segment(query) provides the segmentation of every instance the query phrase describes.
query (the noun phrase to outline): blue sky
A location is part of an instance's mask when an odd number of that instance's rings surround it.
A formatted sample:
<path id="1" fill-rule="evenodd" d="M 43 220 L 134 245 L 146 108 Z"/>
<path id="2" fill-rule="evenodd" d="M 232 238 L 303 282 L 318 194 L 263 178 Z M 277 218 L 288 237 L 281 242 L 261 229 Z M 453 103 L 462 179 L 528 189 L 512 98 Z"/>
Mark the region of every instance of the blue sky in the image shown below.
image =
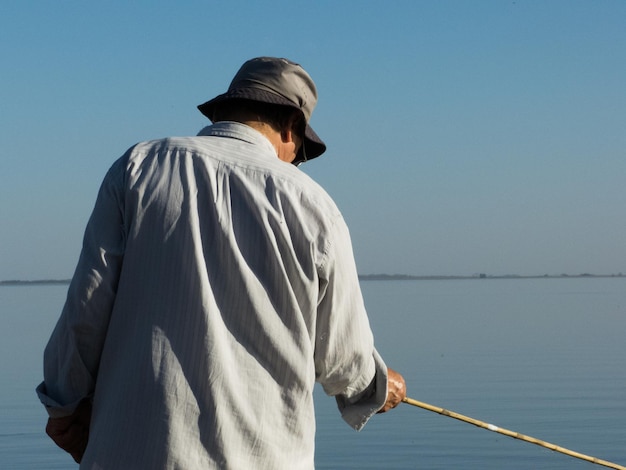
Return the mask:
<path id="1" fill-rule="evenodd" d="M 320 99 L 311 123 L 330 148 L 325 156 L 302 167 L 334 197 L 350 227 L 360 273 L 450 274 L 495 274 L 626 273 L 626 27 L 626 1 L 590 1 L 297 1 L 280 2 L 214 1 L 59 2 L 25 0 L 0 4 L 0 139 L 0 279 L 69 278 L 78 258 L 83 231 L 103 175 L 114 160 L 137 141 L 173 135 L 193 135 L 208 122 L 194 107 L 224 91 L 241 62 L 257 55 L 284 56 L 303 64 L 317 83 Z"/>

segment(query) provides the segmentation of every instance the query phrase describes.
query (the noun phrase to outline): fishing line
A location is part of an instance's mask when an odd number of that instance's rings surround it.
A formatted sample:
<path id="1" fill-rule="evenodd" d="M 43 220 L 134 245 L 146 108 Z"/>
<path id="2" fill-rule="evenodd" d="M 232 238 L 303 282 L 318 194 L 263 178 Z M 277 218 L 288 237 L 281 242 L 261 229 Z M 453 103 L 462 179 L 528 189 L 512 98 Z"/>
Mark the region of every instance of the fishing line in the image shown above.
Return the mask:
<path id="1" fill-rule="evenodd" d="M 626 467 L 564 448 L 560 446 L 519 433 L 502 428 L 467 416 L 406 397 L 402 402 L 446 416 L 469 423 L 482 428 L 547 448 L 554 451 L 596 464 L 619 470 L 626 470 Z"/>

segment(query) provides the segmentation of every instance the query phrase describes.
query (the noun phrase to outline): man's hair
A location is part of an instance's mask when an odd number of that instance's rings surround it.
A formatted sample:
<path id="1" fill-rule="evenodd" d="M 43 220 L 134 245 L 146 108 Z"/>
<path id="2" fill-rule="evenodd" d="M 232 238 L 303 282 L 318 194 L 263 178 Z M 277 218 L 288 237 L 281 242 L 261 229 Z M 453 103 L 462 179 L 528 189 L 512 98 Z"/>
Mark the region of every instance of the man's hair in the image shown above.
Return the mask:
<path id="1" fill-rule="evenodd" d="M 265 122 L 279 132 L 288 128 L 291 122 L 300 136 L 303 136 L 306 123 L 303 115 L 301 111 L 295 108 L 289 106 L 270 104 L 251 100 L 241 99 L 232 99 L 216 105 L 211 119 L 213 122 L 228 121 L 239 121 L 247 119 L 254 119 Z"/>

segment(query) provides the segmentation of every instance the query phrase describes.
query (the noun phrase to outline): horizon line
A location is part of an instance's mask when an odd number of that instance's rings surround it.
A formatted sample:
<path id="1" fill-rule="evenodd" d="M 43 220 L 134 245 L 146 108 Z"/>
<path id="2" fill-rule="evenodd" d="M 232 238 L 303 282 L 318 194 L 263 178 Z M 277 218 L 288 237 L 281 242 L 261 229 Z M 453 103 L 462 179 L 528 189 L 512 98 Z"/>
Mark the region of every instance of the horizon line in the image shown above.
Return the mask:
<path id="1" fill-rule="evenodd" d="M 432 275 L 392 274 L 383 273 L 365 274 L 358 274 L 359 280 L 430 280 L 463 279 L 523 279 L 546 278 L 586 278 L 625 277 L 624 273 L 620 272 L 619 273 L 603 274 L 582 273 L 576 274 L 560 273 L 562 274 L 535 274 L 531 275 L 513 274 L 506 274 L 502 275 L 496 274 L 478 273 L 470 275 Z M 10 280 L 0 280 L 0 285 L 50 284 L 69 284 L 72 279 L 37 279 L 31 280 L 14 279 Z"/>

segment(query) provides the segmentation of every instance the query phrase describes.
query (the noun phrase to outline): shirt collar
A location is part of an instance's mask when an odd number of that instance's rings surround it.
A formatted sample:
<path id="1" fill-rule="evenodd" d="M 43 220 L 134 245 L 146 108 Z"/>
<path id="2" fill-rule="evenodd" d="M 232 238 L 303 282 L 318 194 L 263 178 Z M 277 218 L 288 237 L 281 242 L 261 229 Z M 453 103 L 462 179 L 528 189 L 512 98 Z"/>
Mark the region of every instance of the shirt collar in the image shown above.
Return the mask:
<path id="1" fill-rule="evenodd" d="M 264 150 L 269 151 L 274 158 L 277 158 L 276 154 L 276 150 L 267 137 L 251 127 L 241 123 L 232 121 L 222 121 L 205 127 L 196 135 L 201 136 L 213 136 L 233 138 L 264 147 Z"/>

